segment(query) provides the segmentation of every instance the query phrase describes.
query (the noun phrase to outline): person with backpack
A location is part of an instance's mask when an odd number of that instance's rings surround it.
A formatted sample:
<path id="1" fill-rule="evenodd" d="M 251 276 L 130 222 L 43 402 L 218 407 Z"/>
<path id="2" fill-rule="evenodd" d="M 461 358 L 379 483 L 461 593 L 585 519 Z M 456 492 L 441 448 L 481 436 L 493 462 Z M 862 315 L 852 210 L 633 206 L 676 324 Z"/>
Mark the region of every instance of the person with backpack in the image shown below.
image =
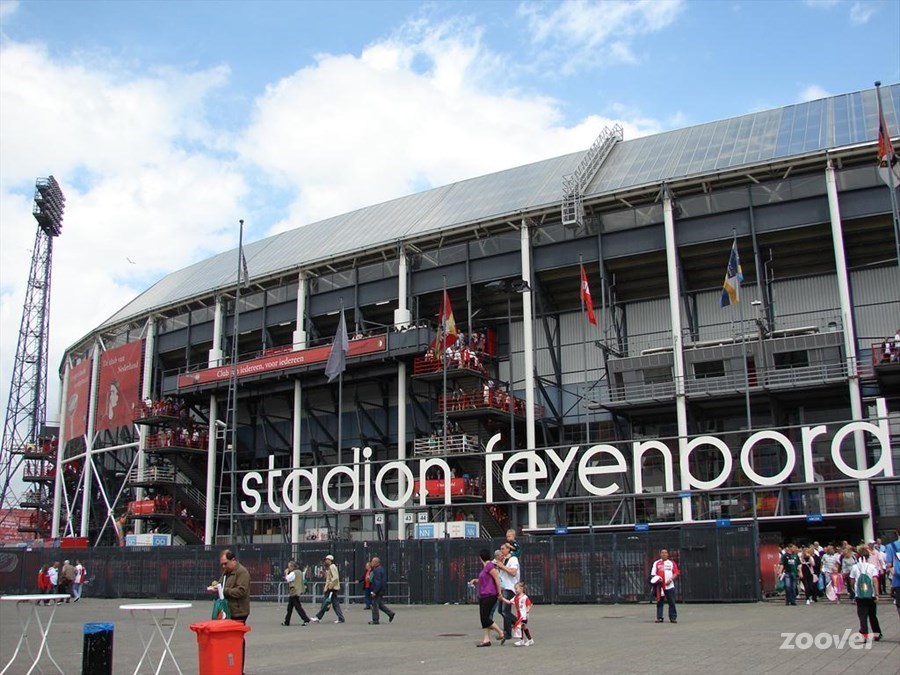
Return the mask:
<path id="1" fill-rule="evenodd" d="M 875 565 L 869 562 L 870 553 L 868 547 L 863 544 L 857 548 L 857 561 L 850 571 L 850 582 L 854 590 L 856 598 L 857 613 L 860 624 L 859 632 L 865 640 L 869 637 L 869 624 L 875 641 L 881 640 L 881 629 L 877 618 L 878 580 L 878 570 Z"/>

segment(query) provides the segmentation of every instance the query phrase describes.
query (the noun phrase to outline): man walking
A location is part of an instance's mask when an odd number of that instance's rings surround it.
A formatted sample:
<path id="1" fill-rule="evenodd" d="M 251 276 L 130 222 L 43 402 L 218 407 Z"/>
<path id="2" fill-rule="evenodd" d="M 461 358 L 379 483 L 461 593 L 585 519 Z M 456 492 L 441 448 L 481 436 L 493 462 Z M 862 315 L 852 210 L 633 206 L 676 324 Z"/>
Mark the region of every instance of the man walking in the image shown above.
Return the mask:
<path id="1" fill-rule="evenodd" d="M 76 559 L 74 569 L 74 579 L 73 590 L 74 602 L 78 602 L 81 598 L 82 592 L 82 588 L 86 575 L 86 571 L 80 560 Z"/>
<path id="2" fill-rule="evenodd" d="M 377 626 L 380 622 L 379 610 L 383 611 L 389 617 L 389 623 L 393 621 L 395 617 L 395 612 L 388 608 L 384 602 L 384 597 L 386 590 L 387 577 L 385 569 L 380 564 L 380 559 L 374 556 L 371 561 L 371 589 L 372 603 L 371 607 L 372 615 L 372 619 L 368 624 Z"/>
<path id="3" fill-rule="evenodd" d="M 520 568 L 518 556 L 513 555 L 512 546 L 508 541 L 501 545 L 501 561 L 497 563 L 502 590 L 502 598 L 510 602 L 515 596 L 515 585 L 520 582 Z M 500 603 L 500 611 L 503 618 L 504 637 L 508 640 L 512 638 L 512 631 L 515 620 L 513 609 L 513 604 Z"/>
<path id="4" fill-rule="evenodd" d="M 896 528 L 894 541 L 885 547 L 885 557 L 886 577 L 890 579 L 891 585 L 891 589 L 890 593 L 897 610 L 898 616 L 900 618 L 900 528 Z"/>
<path id="5" fill-rule="evenodd" d="M 59 574 L 59 593 L 69 595 L 64 602 L 69 603 L 73 594 L 73 587 L 75 576 L 75 568 L 71 564 L 69 560 L 65 560 Z"/>
<path id="6" fill-rule="evenodd" d="M 233 551 L 225 548 L 220 554 L 219 558 L 220 568 L 223 575 L 221 581 L 216 581 L 209 587 L 209 591 L 218 592 L 220 583 L 223 588 L 223 597 L 227 600 L 232 620 L 246 624 L 250 610 L 250 576 L 248 570 L 239 563 Z M 245 636 L 242 653 L 242 673 L 246 657 Z"/>
<path id="7" fill-rule="evenodd" d="M 675 601 L 675 580 L 679 575 L 679 570 L 677 564 L 669 558 L 669 551 L 663 548 L 660 552 L 660 558 L 655 561 L 651 568 L 651 579 L 655 578 L 657 605 L 656 623 L 663 623 L 663 604 L 668 603 L 668 615 L 671 623 L 677 623 L 677 611 Z"/>
<path id="8" fill-rule="evenodd" d="M 285 571 L 285 580 L 288 584 L 289 592 L 289 596 L 287 612 L 284 620 L 281 625 L 289 627 L 292 613 L 295 609 L 302 621 L 302 625 L 307 626 L 310 622 L 310 618 L 305 611 L 300 600 L 300 596 L 306 592 L 305 577 L 305 569 L 299 568 L 295 560 L 290 560 Z"/>
<path id="9" fill-rule="evenodd" d="M 345 623 L 344 616 L 339 603 L 339 596 L 340 582 L 339 573 L 337 567 L 334 563 L 334 556 L 330 554 L 324 558 L 325 578 L 324 595 L 322 605 L 316 615 L 310 620 L 315 623 L 319 623 L 327 610 L 329 602 L 333 608 L 337 618 L 334 623 L 339 624 Z"/>
<path id="10" fill-rule="evenodd" d="M 797 584 L 799 574 L 800 560 L 795 543 L 790 543 L 780 559 L 779 569 L 779 573 L 784 584 L 786 605 L 796 605 L 796 600 L 798 591 Z"/>

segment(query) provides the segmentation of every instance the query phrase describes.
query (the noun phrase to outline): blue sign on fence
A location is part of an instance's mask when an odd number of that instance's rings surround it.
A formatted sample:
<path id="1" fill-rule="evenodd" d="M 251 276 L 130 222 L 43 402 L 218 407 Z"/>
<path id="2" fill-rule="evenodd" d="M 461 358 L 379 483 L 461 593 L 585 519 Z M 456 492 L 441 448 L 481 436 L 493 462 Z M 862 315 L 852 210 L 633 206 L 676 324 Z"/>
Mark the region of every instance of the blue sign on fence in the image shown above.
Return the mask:
<path id="1" fill-rule="evenodd" d="M 555 534 L 559 535 L 563 535 L 568 534 L 568 527 L 564 526 L 557 526 L 555 529 Z"/>
<path id="2" fill-rule="evenodd" d="M 727 518 L 720 518 L 716 520 L 716 525 L 719 527 L 726 527 L 731 526 L 731 519 Z"/>
<path id="3" fill-rule="evenodd" d="M 806 517 L 806 521 L 809 523 L 818 523 L 823 522 L 824 519 L 822 514 L 808 514 Z"/>
<path id="4" fill-rule="evenodd" d="M 690 491 L 681 491 L 676 495 L 680 498 L 689 498 L 691 495 Z"/>
<path id="5" fill-rule="evenodd" d="M 635 532 L 636 531 L 648 531 L 649 529 L 649 524 L 647 523 L 636 523 L 634 527 Z"/>

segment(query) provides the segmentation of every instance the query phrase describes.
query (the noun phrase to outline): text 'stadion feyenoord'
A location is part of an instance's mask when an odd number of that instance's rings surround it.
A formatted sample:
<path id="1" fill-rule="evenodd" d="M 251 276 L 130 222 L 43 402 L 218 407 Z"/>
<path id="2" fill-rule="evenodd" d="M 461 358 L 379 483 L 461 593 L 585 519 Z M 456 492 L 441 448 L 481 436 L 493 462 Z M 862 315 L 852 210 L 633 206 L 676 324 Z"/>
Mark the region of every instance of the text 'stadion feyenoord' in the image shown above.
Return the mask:
<path id="1" fill-rule="evenodd" d="M 249 471 L 242 478 L 242 511 L 247 514 L 257 514 L 262 506 L 264 492 L 272 513 L 316 512 L 320 501 L 327 509 L 335 511 L 380 509 L 391 510 L 407 506 L 413 495 L 415 480 L 424 482 L 427 474 L 437 470 L 444 482 L 443 504 L 451 506 L 451 469 L 443 458 L 412 459 L 417 475 L 406 461 L 394 461 L 372 466 L 372 448 L 352 448 L 353 464 L 330 467 L 321 477 L 319 468 L 275 469 L 275 457 L 269 457 L 269 471 Z M 573 471 L 581 487 L 589 494 L 601 497 L 612 495 L 622 489 L 614 477 L 629 471 L 625 455 L 619 448 L 606 444 L 596 444 L 582 451 L 579 445 L 565 451 L 552 449 L 518 451 L 505 455 L 494 450 L 501 438 L 498 433 L 489 440 L 484 457 L 486 477 L 492 475 L 495 464 L 500 468 L 500 483 L 508 499 L 523 502 L 549 501 L 555 498 L 563 483 Z M 825 425 L 801 427 L 799 451 L 787 436 L 773 429 L 754 432 L 743 444 L 738 461 L 745 475 L 757 485 L 769 487 L 785 482 L 801 460 L 805 483 L 814 483 L 813 441 L 828 431 Z M 831 458 L 836 468 L 850 479 L 865 480 L 879 475 L 894 476 L 885 399 L 877 399 L 878 423 L 853 421 L 839 428 L 831 440 Z M 706 435 L 678 441 L 680 490 L 712 490 L 725 484 L 733 471 L 734 460 L 727 445 L 718 437 Z M 668 493 L 676 490 L 673 454 L 667 445 L 658 440 L 644 440 L 631 443 L 631 464 L 635 494 L 643 490 L 642 459 L 646 453 L 658 452 L 663 460 L 665 489 Z M 857 433 L 872 435 L 879 446 L 878 459 L 869 467 L 861 469 L 848 465 L 841 455 L 842 442 Z M 752 451 L 758 443 L 776 443 L 784 449 L 785 463 L 778 473 L 768 476 L 757 473 L 751 464 Z M 690 472 L 690 455 L 700 447 L 717 449 L 723 457 L 720 475 L 710 480 L 701 480 Z M 331 489 L 343 475 L 342 485 L 350 488 L 344 501 L 335 501 Z M 493 503 L 496 497 L 492 481 L 486 481 L 485 503 Z M 386 493 L 385 486 L 389 483 L 401 486 L 395 499 Z M 295 499 L 295 488 L 304 493 L 306 499 L 299 504 Z M 424 507 L 427 495 L 423 489 L 419 495 L 419 504 Z M 607 484 L 600 486 L 593 481 L 605 475 Z M 600 459 L 606 460 L 602 466 L 593 463 Z M 551 468 L 557 470 L 549 483 Z M 539 483 L 546 486 L 543 492 L 537 488 Z"/>

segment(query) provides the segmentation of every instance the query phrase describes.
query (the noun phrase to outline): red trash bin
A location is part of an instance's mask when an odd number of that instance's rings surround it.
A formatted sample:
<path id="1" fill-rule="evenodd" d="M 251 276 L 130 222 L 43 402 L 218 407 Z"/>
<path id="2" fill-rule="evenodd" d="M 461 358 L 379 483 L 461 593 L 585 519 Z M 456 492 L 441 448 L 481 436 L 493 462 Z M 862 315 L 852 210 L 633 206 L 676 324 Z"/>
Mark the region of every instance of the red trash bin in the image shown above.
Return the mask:
<path id="1" fill-rule="evenodd" d="M 210 620 L 190 625 L 190 629 L 197 633 L 199 652 L 199 675 L 241 675 L 243 663 L 244 635 L 251 629 L 241 622 L 232 620 Z"/>

